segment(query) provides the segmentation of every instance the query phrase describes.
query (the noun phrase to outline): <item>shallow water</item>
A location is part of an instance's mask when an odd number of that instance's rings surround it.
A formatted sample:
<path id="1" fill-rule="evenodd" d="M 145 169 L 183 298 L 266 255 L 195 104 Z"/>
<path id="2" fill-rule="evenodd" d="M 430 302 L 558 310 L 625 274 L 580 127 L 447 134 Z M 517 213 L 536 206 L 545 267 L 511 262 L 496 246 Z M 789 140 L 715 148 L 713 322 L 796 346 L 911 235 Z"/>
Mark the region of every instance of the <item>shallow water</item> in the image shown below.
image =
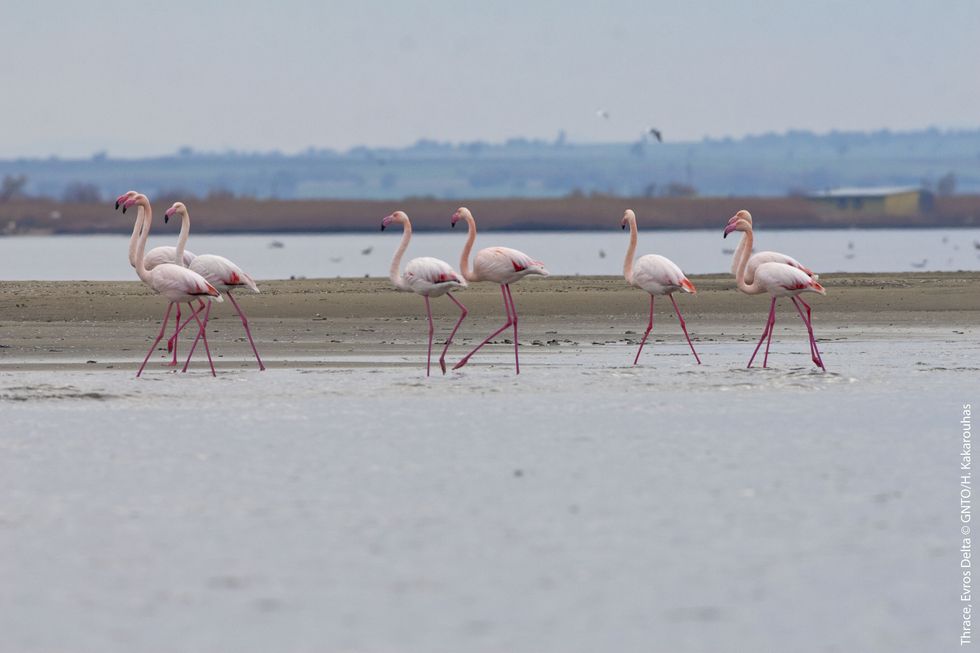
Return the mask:
<path id="1" fill-rule="evenodd" d="M 783 337 L 774 343 L 770 369 L 743 369 L 752 343 L 698 343 L 705 365 L 695 366 L 684 342 L 654 342 L 634 369 L 631 344 L 522 349 L 522 376 L 513 377 L 509 347 L 499 346 L 458 374 L 424 378 L 417 356 L 351 357 L 378 366 L 219 372 L 218 379 L 153 370 L 140 382 L 127 371 L 0 373 L 0 399 L 5 423 L 0 448 L 0 631 L 8 650 L 170 651 L 178 641 L 181 650 L 618 651 L 932 651 L 958 636 L 958 471 L 961 403 L 977 403 L 979 344 L 937 328 L 910 336 L 821 342 L 830 374 L 813 370 L 802 338 Z"/>
<path id="2" fill-rule="evenodd" d="M 980 258 L 980 229 L 907 229 L 835 230 L 760 230 L 756 239 L 757 249 L 775 250 L 793 255 L 819 273 L 979 270 Z M 257 279 L 282 279 L 294 276 L 313 278 L 387 276 L 391 256 L 399 243 L 397 232 L 288 235 L 194 235 L 188 247 L 197 254 L 219 253 L 235 261 Z M 80 236 L 26 237 L 0 238 L 0 280 L 132 280 L 135 275 L 126 260 L 128 236 Z M 503 244 L 522 250 L 544 262 L 554 275 L 620 275 L 628 237 L 617 228 L 600 232 L 489 232 L 479 234 L 476 248 Z M 641 232 L 638 253 L 660 253 L 669 256 L 689 274 L 728 272 L 737 238 L 722 239 L 721 226 L 717 231 L 671 230 Z M 459 233 L 416 233 L 406 257 L 435 256 L 456 265 L 465 236 Z M 175 244 L 176 236 L 157 233 L 149 238 L 148 248 Z"/>

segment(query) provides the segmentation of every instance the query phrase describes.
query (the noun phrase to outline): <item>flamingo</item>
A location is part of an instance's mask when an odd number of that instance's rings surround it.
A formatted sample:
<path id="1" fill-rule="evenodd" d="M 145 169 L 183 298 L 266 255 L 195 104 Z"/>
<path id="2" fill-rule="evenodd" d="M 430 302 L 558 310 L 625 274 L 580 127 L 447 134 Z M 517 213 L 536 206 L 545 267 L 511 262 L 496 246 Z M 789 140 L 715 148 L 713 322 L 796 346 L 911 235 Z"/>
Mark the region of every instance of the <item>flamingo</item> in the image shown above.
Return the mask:
<path id="1" fill-rule="evenodd" d="M 245 331 L 258 363 L 260 371 L 264 371 L 265 367 L 260 357 L 251 334 L 247 317 L 234 297 L 233 291 L 240 288 L 247 288 L 256 294 L 260 292 L 254 280 L 237 265 L 225 257 L 209 254 L 194 256 L 190 263 L 186 263 L 185 246 L 189 236 L 190 222 L 189 213 L 183 202 L 176 202 L 164 213 L 164 219 L 167 223 L 171 217 L 178 213 L 181 218 L 181 227 L 177 245 L 174 254 L 174 260 L 185 261 L 184 266 L 203 277 L 210 283 L 229 298 L 239 315 Z M 186 370 L 200 336 L 200 332 L 192 345 L 186 364 L 182 371 Z M 176 340 L 179 333 L 190 319 L 183 325 L 178 325 L 177 330 L 172 338 L 174 351 L 176 352 Z"/>
<path id="2" fill-rule="evenodd" d="M 210 309 L 210 301 L 208 301 L 202 323 L 198 316 L 199 309 L 195 310 L 191 302 L 206 296 L 223 302 L 219 292 L 202 276 L 183 267 L 169 263 L 161 263 L 149 271 L 145 266 L 145 245 L 150 231 L 152 220 L 152 211 L 146 195 L 139 194 L 126 200 L 123 206 L 127 208 L 138 204 L 144 211 L 144 215 L 139 228 L 141 232 L 135 258 L 136 270 L 141 280 L 153 290 L 169 300 L 160 331 L 137 373 L 137 377 L 140 376 L 149 358 L 164 335 L 170 312 L 174 304 L 187 303 L 192 311 L 192 316 L 197 322 L 200 336 L 204 338 L 205 348 L 213 376 L 217 376 L 210 355 L 205 332 Z"/>
<path id="3" fill-rule="evenodd" d="M 672 293 L 679 291 L 692 294 L 696 294 L 696 288 L 677 265 L 665 257 L 655 254 L 645 255 L 633 261 L 637 243 L 637 230 L 635 212 L 627 208 L 621 222 L 622 229 L 630 228 L 630 240 L 624 262 L 624 277 L 628 283 L 650 294 L 650 314 L 647 328 L 642 339 L 633 364 L 636 365 L 646 341 L 653 327 L 654 303 L 655 296 L 668 296 L 673 304 L 678 320 L 698 364 L 702 364 L 686 329 L 686 325 Z"/>
<path id="4" fill-rule="evenodd" d="M 414 258 L 408 262 L 403 273 L 399 271 L 402 257 L 409 244 L 413 232 L 408 215 L 402 211 L 397 211 L 384 218 L 381 224 L 382 231 L 393 222 L 403 224 L 403 236 L 392 260 L 389 276 L 393 285 L 400 290 L 415 292 L 424 298 L 429 324 L 426 375 L 430 374 L 431 353 L 434 328 L 429 298 L 445 295 L 460 308 L 460 316 L 444 346 L 438 362 L 444 375 L 446 371 L 445 356 L 455 334 L 468 313 L 467 308 L 451 294 L 452 290 L 467 287 L 467 282 L 449 264 L 437 258 L 427 257 Z"/>
<path id="5" fill-rule="evenodd" d="M 460 267 L 463 278 L 468 281 L 490 281 L 500 284 L 503 297 L 507 320 L 504 325 L 494 332 L 461 359 L 452 369 L 462 368 L 472 355 L 499 334 L 512 325 L 514 330 L 515 373 L 520 374 L 518 351 L 518 316 L 509 285 L 528 275 L 548 276 L 548 272 L 542 263 L 517 250 L 504 247 L 492 247 L 479 250 L 475 255 L 472 270 L 470 266 L 469 258 L 476 236 L 476 223 L 469 209 L 461 206 L 452 217 L 451 224 L 454 228 L 458 220 L 464 220 L 468 227 L 468 237 L 461 254 Z"/>
<path id="6" fill-rule="evenodd" d="M 798 295 L 805 292 L 815 292 L 825 296 L 826 290 L 815 278 L 798 268 L 785 263 L 769 261 L 761 263 L 755 270 L 755 277 L 751 283 L 746 282 L 745 277 L 752 247 L 752 237 L 751 224 L 742 218 L 726 225 L 724 236 L 734 231 L 742 231 L 745 247 L 740 247 L 740 257 L 736 269 L 736 280 L 738 289 L 747 294 L 756 294 L 767 293 L 772 297 L 767 324 L 747 367 L 751 366 L 763 341 L 767 341 L 763 367 L 767 366 L 768 351 L 775 319 L 775 310 L 777 299 L 781 297 L 790 297 L 808 331 L 811 350 L 811 358 L 816 365 L 826 371 L 814 337 L 811 320 L 802 309 Z"/>
<path id="7" fill-rule="evenodd" d="M 748 224 L 734 253 L 731 269 L 732 274 L 737 276 L 737 271 L 743 251 L 746 247 L 751 255 L 746 266 L 744 277 L 746 283 L 751 285 L 754 280 L 756 270 L 761 264 L 769 262 L 782 263 L 803 271 L 814 280 L 818 280 L 819 276 L 794 258 L 778 252 L 766 251 L 752 253 L 754 238 L 751 214 L 746 210 L 740 210 L 728 220 L 728 227 L 740 220 Z M 807 313 L 807 320 L 812 322 L 811 306 L 801 297 L 796 297 Z M 811 344 L 811 358 L 816 362 L 817 355 Z"/>
<path id="8" fill-rule="evenodd" d="M 176 263 L 176 248 L 172 246 L 163 246 L 152 249 L 144 255 L 144 265 L 147 270 L 151 270 L 161 263 Z M 136 268 L 136 248 L 144 210 L 138 204 L 137 209 L 137 220 L 134 227 L 129 246 L 129 260 L 132 267 Z M 126 212 L 125 201 L 139 194 L 134 189 L 116 198 L 115 208 L 119 209 L 122 205 L 122 213 Z M 171 366 L 177 366 L 177 357 L 176 338 L 172 337 L 168 342 L 168 351 L 173 351 L 173 359 L 166 365 Z M 181 315 L 180 304 L 177 304 L 175 319 L 175 335 L 180 329 L 180 319 Z M 196 257 L 192 252 L 185 251 L 183 258 L 185 267 Z"/>

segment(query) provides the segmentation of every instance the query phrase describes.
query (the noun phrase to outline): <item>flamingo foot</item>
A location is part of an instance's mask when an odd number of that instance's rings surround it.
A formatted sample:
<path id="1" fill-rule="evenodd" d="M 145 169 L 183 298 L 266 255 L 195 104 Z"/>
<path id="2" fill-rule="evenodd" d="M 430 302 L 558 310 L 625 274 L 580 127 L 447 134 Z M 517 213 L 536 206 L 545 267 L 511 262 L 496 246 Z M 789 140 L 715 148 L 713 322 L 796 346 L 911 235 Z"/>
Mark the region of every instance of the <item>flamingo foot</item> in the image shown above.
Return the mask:
<path id="1" fill-rule="evenodd" d="M 466 356 L 454 365 L 452 369 L 456 370 L 466 365 L 468 361 L 469 356 Z"/>

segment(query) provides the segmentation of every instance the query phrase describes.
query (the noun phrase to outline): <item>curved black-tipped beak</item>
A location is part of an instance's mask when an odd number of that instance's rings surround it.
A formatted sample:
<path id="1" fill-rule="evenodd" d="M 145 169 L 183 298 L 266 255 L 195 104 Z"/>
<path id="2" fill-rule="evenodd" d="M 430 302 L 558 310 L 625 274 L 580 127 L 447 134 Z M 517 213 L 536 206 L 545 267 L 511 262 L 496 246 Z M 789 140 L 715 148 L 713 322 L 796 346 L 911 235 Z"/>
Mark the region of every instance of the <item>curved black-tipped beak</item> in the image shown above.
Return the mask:
<path id="1" fill-rule="evenodd" d="M 164 221 L 166 225 L 169 221 L 169 216 L 165 214 L 164 217 Z"/>
<path id="2" fill-rule="evenodd" d="M 723 235 L 723 239 L 727 239 L 727 235 L 730 233 L 727 231 L 725 231 Z"/>
<path id="3" fill-rule="evenodd" d="M 118 210 L 120 205 L 119 204 L 118 200 L 116 203 L 115 201 L 115 209 L 113 210 Z"/>
<path id="4" fill-rule="evenodd" d="M 385 230 L 385 226 L 383 223 L 380 228 L 381 231 L 384 231 Z"/>
<path id="5" fill-rule="evenodd" d="M 123 206 L 122 211 L 123 214 L 127 213 L 126 212 L 126 208 L 127 207 Z"/>
<path id="6" fill-rule="evenodd" d="M 625 230 L 626 229 L 626 225 L 624 224 L 622 225 L 621 226 L 622 230 Z"/>
<path id="7" fill-rule="evenodd" d="M 451 224 L 451 228 L 455 228 L 455 224 L 457 223 L 453 222 Z"/>

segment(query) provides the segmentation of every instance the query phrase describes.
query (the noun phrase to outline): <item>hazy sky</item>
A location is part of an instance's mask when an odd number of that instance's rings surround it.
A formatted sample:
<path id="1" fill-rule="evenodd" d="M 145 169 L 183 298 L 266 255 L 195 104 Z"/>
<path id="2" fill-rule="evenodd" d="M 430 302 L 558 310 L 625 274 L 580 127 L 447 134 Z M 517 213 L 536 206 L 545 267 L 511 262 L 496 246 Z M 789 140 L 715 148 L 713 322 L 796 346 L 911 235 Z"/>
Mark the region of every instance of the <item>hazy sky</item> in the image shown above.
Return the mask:
<path id="1" fill-rule="evenodd" d="M 562 128 L 573 142 L 634 140 L 647 124 L 658 126 L 671 141 L 799 128 L 814 130 L 980 126 L 980 2 L 972 0 L 901 2 L 894 0 L 809 1 L 467 2 L 462 0 L 397 2 L 204 1 L 174 0 L 82 1 L 7 2 L 0 25 L 2 117 L 0 156 L 86 156 L 103 149 L 119 157 L 169 153 L 186 144 L 202 150 L 300 150 L 310 146 L 343 149 L 359 144 L 403 146 L 419 139 L 500 141 L 516 135 L 552 139 Z M 600 106 L 611 113 L 609 121 L 596 117 Z"/>

